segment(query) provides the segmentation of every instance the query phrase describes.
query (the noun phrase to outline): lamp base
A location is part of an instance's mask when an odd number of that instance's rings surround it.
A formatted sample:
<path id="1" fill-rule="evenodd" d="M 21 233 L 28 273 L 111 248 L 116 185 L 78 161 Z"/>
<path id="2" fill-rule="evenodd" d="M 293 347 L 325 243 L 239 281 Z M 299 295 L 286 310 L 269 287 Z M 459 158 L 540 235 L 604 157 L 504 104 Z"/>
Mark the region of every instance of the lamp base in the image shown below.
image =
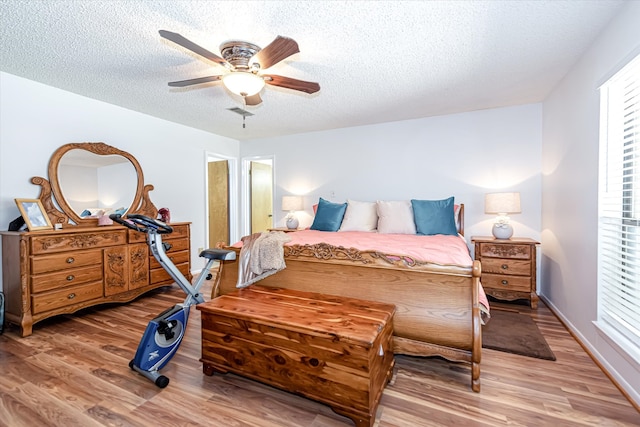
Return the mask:
<path id="1" fill-rule="evenodd" d="M 493 236 L 497 239 L 509 239 L 512 237 L 513 233 L 513 227 L 509 224 L 494 224 L 492 231 Z"/>
<path id="2" fill-rule="evenodd" d="M 299 223 L 298 219 L 294 217 L 291 217 L 287 219 L 286 224 L 287 228 L 290 229 L 297 229 L 299 225 Z"/>

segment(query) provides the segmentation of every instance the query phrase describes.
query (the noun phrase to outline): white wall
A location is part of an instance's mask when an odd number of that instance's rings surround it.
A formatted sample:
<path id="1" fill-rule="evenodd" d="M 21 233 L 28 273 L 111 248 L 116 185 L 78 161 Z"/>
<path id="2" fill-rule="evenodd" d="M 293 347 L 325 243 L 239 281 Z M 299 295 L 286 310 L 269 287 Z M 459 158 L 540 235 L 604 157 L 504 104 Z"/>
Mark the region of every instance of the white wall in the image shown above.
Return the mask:
<path id="1" fill-rule="evenodd" d="M 20 215 L 13 198 L 37 198 L 40 188 L 30 183 L 32 176 L 47 177 L 48 162 L 53 152 L 62 145 L 73 142 L 103 142 L 128 152 L 137 158 L 143 170 L 146 184 L 151 184 L 156 188 L 149 194 L 156 207 L 169 207 L 173 222 L 191 221 L 192 268 L 198 271 L 202 265 L 197 254 L 197 247 L 205 247 L 206 151 L 237 158 L 239 149 L 237 141 L 159 119 L 109 104 L 83 97 L 2 72 L 0 76 L 0 229 L 6 230 L 10 221 Z"/>
<path id="2" fill-rule="evenodd" d="M 599 121 L 599 96 L 597 88 L 632 50 L 640 54 L 640 2 L 630 2 L 612 22 L 543 104 L 543 158 L 542 269 L 541 292 L 572 330 L 634 399 L 640 405 L 640 366 L 617 350 L 599 335 L 593 323 L 597 317 L 597 212 Z"/>
<path id="3" fill-rule="evenodd" d="M 542 104 L 527 105 L 374 125 L 264 139 L 241 143 L 241 153 L 243 157 L 275 155 L 275 188 L 274 213 L 276 225 L 283 226 L 286 213 L 279 210 L 282 196 L 292 194 L 305 195 L 305 214 L 299 216 L 301 226 L 310 226 L 312 206 L 321 197 L 332 201 L 341 202 L 351 199 L 362 201 L 416 199 L 438 199 L 454 196 L 457 201 L 465 204 L 465 236 L 490 235 L 493 216 L 484 214 L 484 193 L 492 191 L 511 190 L 521 192 L 522 214 L 511 216 L 516 235 L 538 239 L 541 222 L 541 134 Z"/>

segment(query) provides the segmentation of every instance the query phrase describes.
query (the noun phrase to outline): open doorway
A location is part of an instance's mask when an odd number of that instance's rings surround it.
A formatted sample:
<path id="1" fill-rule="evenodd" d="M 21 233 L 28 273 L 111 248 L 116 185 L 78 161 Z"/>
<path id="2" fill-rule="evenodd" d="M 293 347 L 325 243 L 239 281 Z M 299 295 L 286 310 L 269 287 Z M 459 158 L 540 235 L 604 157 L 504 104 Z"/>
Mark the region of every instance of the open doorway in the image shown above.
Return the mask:
<path id="1" fill-rule="evenodd" d="M 273 166 L 274 162 L 273 157 L 257 157 L 251 158 L 243 159 L 243 169 L 244 207 L 244 227 L 248 234 L 266 231 L 273 227 L 273 189 L 274 185 L 273 172 Z"/>
<path id="2" fill-rule="evenodd" d="M 207 153 L 207 201 L 206 205 L 207 217 L 207 247 L 214 247 L 219 241 L 228 244 L 232 244 L 239 239 L 237 229 L 237 178 L 237 160 L 211 153 Z"/>

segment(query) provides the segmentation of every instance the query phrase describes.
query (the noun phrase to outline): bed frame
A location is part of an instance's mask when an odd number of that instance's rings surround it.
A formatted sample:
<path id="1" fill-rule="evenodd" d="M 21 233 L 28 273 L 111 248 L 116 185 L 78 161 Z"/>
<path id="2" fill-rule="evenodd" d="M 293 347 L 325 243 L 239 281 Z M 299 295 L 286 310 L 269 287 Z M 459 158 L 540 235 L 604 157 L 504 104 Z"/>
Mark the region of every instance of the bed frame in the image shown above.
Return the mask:
<path id="1" fill-rule="evenodd" d="M 476 392 L 480 392 L 480 366 L 482 345 L 479 294 L 481 266 L 479 261 L 474 261 L 472 267 L 446 266 L 416 261 L 391 254 L 319 244 L 284 246 L 286 269 L 259 281 L 260 285 L 314 292 L 396 304 L 396 312 L 394 319 L 394 353 L 415 356 L 439 356 L 451 361 L 471 364 L 471 389 Z M 235 291 L 239 271 L 237 261 L 224 261 L 217 276 L 212 293 L 212 298 Z M 239 256 L 239 248 L 225 247 L 237 251 Z"/>

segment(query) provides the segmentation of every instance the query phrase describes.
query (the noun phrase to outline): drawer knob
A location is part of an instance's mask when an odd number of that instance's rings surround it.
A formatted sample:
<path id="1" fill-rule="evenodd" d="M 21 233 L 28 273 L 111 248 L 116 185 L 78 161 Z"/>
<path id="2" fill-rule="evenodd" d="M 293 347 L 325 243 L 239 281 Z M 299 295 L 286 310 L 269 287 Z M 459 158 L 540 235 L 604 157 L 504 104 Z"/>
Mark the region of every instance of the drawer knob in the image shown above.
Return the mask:
<path id="1" fill-rule="evenodd" d="M 501 284 L 506 286 L 507 284 L 508 286 L 508 280 L 503 280 L 502 279 Z"/>
<path id="2" fill-rule="evenodd" d="M 76 294 L 74 293 L 72 293 L 68 295 L 68 299 L 70 299 L 70 300 L 75 298 Z"/>
<path id="3" fill-rule="evenodd" d="M 70 258 L 67 258 L 66 262 L 69 264 L 73 263 L 76 260 L 72 257 L 68 257 Z"/>
<path id="4" fill-rule="evenodd" d="M 67 276 L 66 280 L 69 281 L 75 280 L 73 279 L 76 278 L 72 275 L 68 275 L 70 276 Z"/>
<path id="5" fill-rule="evenodd" d="M 503 270 L 507 270 L 508 269 L 508 265 L 506 264 L 502 264 L 501 267 Z"/>

